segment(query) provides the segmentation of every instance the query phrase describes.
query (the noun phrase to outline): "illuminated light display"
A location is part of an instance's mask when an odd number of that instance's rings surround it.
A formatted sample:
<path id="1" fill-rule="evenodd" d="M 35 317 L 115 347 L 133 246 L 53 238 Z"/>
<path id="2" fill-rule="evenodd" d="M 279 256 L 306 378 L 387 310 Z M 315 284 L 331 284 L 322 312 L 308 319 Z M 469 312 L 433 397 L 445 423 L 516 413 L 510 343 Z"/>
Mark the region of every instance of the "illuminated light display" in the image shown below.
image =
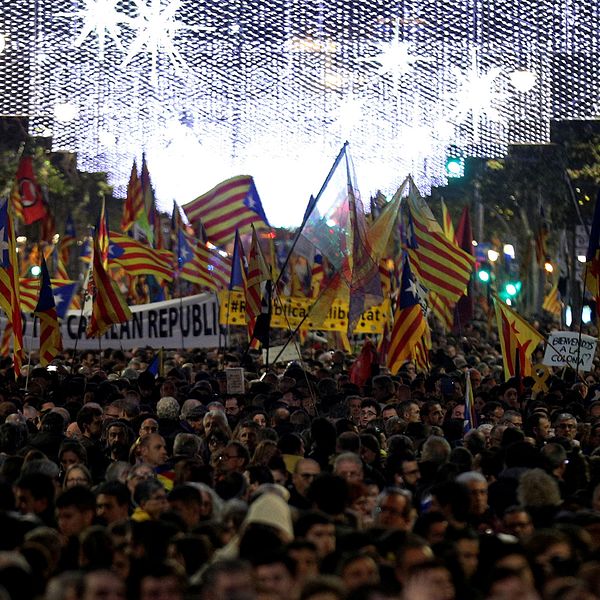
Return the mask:
<path id="1" fill-rule="evenodd" d="M 232 174 L 252 173 L 272 223 L 298 225 L 310 194 L 316 193 L 341 145 L 348 139 L 363 198 L 380 190 L 389 195 L 410 172 L 423 193 L 446 182 L 445 161 L 449 145 L 460 148 L 463 156 L 502 156 L 508 144 L 548 142 L 551 118 L 594 118 L 600 109 L 599 20 L 595 4 L 585 0 L 408 0 L 384 3 L 373 0 L 282 0 L 35 0 L 4 1 L 0 34 L 6 46 L 0 53 L 0 69 L 4 83 L 0 98 L 1 115 L 27 115 L 32 135 L 52 135 L 53 149 L 76 152 L 81 170 L 106 171 L 118 194 L 124 193 L 132 160 L 145 150 L 161 207 L 185 203 Z"/>

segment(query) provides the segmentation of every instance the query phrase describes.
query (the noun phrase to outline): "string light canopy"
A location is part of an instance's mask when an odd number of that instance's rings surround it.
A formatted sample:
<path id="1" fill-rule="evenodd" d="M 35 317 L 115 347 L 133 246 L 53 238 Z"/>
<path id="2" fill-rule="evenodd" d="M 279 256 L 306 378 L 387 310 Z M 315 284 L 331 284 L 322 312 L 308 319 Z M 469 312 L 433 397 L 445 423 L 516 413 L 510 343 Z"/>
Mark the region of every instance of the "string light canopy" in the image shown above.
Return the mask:
<path id="1" fill-rule="evenodd" d="M 53 149 L 76 152 L 81 170 L 108 171 L 110 182 L 123 194 L 133 158 L 146 152 L 158 198 L 165 208 L 186 202 L 233 174 L 252 173 L 272 223 L 297 225 L 310 194 L 316 192 L 343 141 L 349 140 L 363 198 L 379 190 L 390 194 L 410 172 L 423 192 L 446 183 L 446 149 L 457 146 L 464 156 L 501 156 L 509 143 L 548 142 L 550 118 L 594 118 L 598 113 L 600 21 L 595 4 L 585 0 L 408 0 L 384 3 L 372 0 L 36 0 L 5 0 L 0 27 L 1 115 L 28 115 L 32 135 L 52 135 Z"/>

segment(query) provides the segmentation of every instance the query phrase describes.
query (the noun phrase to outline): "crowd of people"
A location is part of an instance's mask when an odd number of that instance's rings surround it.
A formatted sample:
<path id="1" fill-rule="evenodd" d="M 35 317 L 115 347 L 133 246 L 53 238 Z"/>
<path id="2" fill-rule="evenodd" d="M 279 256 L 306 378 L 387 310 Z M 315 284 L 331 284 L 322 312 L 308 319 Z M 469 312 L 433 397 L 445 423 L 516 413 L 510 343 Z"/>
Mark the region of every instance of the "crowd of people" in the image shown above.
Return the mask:
<path id="1" fill-rule="evenodd" d="M 15 381 L 8 359 L 0 367 L 0 600 L 164 600 L 377 600 L 530 599 L 567 600 L 600 598 L 600 371 L 577 374 L 570 370 L 505 382 L 499 348 L 483 330 L 470 325 L 461 336 L 434 335 L 430 372 L 420 374 L 409 361 L 395 375 L 374 364 L 365 382 L 357 383 L 352 371 L 354 358 L 337 349 L 311 348 L 300 362 L 262 366 L 254 353 L 197 350 L 167 353 L 160 375 L 151 373 L 152 350 L 65 353 L 50 368 L 32 367 L 27 376 Z M 227 367 L 245 368 L 246 393 L 227 393 Z M 465 377 L 472 383 L 477 422 L 465 421 Z"/>

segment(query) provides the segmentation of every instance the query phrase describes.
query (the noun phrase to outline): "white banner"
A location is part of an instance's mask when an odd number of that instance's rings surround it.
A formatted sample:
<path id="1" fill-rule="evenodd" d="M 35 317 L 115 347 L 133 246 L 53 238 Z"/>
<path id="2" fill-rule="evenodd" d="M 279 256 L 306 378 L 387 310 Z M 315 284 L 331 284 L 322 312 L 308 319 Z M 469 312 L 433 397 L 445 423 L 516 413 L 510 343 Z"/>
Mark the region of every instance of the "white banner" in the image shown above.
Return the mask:
<path id="1" fill-rule="evenodd" d="M 586 335 L 581 335 L 581 344 L 579 341 L 580 336 L 577 332 L 565 331 L 555 331 L 550 334 L 543 359 L 542 364 L 555 367 L 568 366 L 575 368 L 578 362 L 578 370 L 587 372 L 593 370 L 593 360 L 596 352 L 597 338 Z"/>
<path id="2" fill-rule="evenodd" d="M 219 343 L 218 307 L 216 295 L 205 293 L 184 298 L 142 305 L 131 306 L 132 319 L 125 323 L 113 326 L 101 339 L 100 344 L 97 338 L 88 339 L 85 333 L 87 326 L 87 318 L 78 311 L 69 311 L 60 325 L 64 349 L 73 349 L 78 336 L 77 350 L 96 350 L 100 348 L 125 349 L 148 346 L 158 349 L 162 347 L 172 349 L 217 347 Z M 23 315 L 25 350 L 39 348 L 39 320 L 35 319 L 35 329 L 33 315 Z M 1 322 L 3 329 L 7 318 L 3 315 Z"/>

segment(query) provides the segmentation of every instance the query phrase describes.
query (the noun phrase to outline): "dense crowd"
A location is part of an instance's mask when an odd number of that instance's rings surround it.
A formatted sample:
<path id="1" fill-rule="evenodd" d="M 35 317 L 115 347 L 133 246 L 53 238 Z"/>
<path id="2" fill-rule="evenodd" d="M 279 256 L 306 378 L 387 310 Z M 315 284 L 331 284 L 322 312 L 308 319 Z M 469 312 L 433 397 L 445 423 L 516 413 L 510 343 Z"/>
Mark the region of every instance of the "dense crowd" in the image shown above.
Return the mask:
<path id="1" fill-rule="evenodd" d="M 434 336 L 430 372 L 421 374 L 408 362 L 394 376 L 375 364 L 361 386 L 352 373 L 353 359 L 339 350 L 311 347 L 300 362 L 263 367 L 254 353 L 210 351 L 167 352 L 160 376 L 148 370 L 153 350 L 66 353 L 49 368 L 31 367 L 28 376 L 15 381 L 7 359 L 0 369 L 0 599 L 94 600 L 199 598 L 204 600 L 441 600 L 489 598 L 600 599 L 600 371 L 578 375 L 569 370 L 504 382 L 501 356 L 494 340 L 470 326 L 462 337 Z M 228 394 L 225 368 L 241 366 L 245 369 L 246 393 Z M 465 427 L 465 376 L 469 372 L 478 422 Z"/>

